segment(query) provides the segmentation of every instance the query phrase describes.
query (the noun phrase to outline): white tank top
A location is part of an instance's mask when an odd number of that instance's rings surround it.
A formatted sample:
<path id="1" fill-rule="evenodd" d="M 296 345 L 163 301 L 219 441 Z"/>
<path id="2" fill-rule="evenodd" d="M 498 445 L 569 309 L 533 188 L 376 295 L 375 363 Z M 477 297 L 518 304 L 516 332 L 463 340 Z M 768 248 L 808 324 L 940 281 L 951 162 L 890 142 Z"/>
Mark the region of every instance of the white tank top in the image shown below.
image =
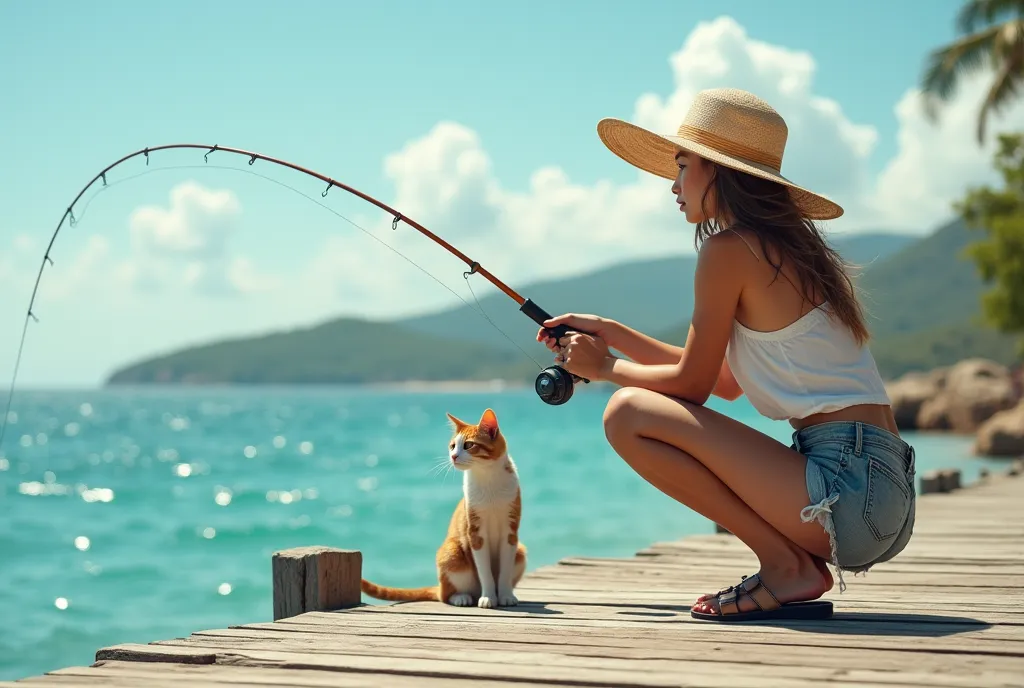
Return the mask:
<path id="1" fill-rule="evenodd" d="M 776 331 L 766 332 L 752 330 L 735 321 L 726 353 L 728 363 L 738 383 L 756 410 L 766 417 L 777 420 L 799 419 L 815 413 L 827 412 L 862 403 L 890 404 L 889 398 L 869 347 L 860 345 L 840 320 L 831 318 L 828 304 L 823 304 L 788 326 Z"/>

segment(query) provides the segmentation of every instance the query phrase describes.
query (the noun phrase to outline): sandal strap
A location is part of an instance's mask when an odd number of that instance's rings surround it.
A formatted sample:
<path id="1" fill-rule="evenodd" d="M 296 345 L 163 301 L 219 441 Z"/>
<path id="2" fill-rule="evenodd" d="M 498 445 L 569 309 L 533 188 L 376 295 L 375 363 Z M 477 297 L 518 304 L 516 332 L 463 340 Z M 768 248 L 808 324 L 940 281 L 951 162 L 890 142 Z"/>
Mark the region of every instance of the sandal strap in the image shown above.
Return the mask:
<path id="1" fill-rule="evenodd" d="M 739 613 L 739 596 L 744 595 L 750 598 L 760 611 L 770 611 L 782 606 L 774 595 L 763 583 L 758 574 L 744 576 L 742 582 L 737 586 L 732 586 L 718 594 L 719 608 L 722 616 Z"/>
<path id="2" fill-rule="evenodd" d="M 769 611 L 778 608 L 781 604 L 771 591 L 766 587 L 758 574 L 754 574 L 743 581 L 740 585 L 742 589 L 758 606 L 762 611 Z"/>
<path id="3" fill-rule="evenodd" d="M 721 615 L 733 614 L 739 612 L 738 599 L 738 595 L 740 591 L 734 588 L 729 590 L 725 593 L 719 596 L 719 607 Z"/>

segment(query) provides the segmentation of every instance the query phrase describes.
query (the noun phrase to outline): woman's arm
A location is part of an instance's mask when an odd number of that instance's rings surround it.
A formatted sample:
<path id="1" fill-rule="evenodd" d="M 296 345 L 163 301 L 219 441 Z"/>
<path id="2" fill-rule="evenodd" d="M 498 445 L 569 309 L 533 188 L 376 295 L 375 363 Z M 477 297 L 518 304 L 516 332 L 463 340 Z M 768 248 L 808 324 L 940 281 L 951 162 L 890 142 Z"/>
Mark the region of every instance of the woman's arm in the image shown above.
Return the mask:
<path id="1" fill-rule="evenodd" d="M 582 376 L 606 380 L 622 386 L 641 387 L 700 404 L 704 403 L 717 390 L 726 399 L 738 397 L 738 387 L 732 374 L 725 375 L 723 368 L 727 368 L 725 353 L 731 334 L 736 311 L 743 285 L 742 272 L 732 268 L 743 260 L 739 251 L 746 249 L 729 235 L 715 235 L 705 242 L 699 254 L 695 278 L 695 306 L 686 343 L 674 361 L 669 358 L 671 350 L 629 335 L 627 330 L 612 329 L 611 342 L 606 335 L 602 344 L 623 351 L 640 341 L 639 352 L 648 354 L 655 353 L 662 362 L 646 364 L 614 357 L 591 341 L 582 341 L 585 335 L 574 335 L 564 338 L 566 369 Z M 579 369 L 574 366 L 573 348 L 579 348 Z"/>
<path id="2" fill-rule="evenodd" d="M 661 341 L 618 322 L 612 321 L 607 329 L 607 336 L 605 340 L 609 347 L 615 349 L 637 363 L 645 365 L 658 365 L 679 364 L 686 348 L 677 346 Z M 743 393 L 724 356 L 712 394 L 731 401 L 739 397 Z"/>
<path id="3" fill-rule="evenodd" d="M 608 333 L 605 340 L 609 347 L 615 349 L 634 361 L 647 365 L 665 364 L 678 362 L 683 352 L 683 347 L 676 346 L 656 339 L 616 321 L 612 321 L 608 329 Z"/>

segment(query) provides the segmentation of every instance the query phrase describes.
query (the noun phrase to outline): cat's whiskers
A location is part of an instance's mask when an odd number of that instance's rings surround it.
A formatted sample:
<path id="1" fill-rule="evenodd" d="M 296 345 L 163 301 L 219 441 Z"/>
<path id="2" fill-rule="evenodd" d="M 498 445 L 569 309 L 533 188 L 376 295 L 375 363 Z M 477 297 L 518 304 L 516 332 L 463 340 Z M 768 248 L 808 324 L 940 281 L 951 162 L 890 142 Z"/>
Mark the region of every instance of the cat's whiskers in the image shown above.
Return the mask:
<path id="1" fill-rule="evenodd" d="M 444 456 L 435 457 L 438 462 L 429 470 L 428 475 L 440 475 L 441 471 L 452 466 L 449 458 Z"/>

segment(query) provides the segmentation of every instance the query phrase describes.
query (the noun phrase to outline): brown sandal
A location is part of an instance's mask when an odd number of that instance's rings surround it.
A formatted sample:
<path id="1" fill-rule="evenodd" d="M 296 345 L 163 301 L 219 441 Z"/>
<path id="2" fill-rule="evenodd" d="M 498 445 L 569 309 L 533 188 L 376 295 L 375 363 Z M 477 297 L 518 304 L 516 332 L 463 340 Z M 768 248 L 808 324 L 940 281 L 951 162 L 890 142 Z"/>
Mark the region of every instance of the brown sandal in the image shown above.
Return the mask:
<path id="1" fill-rule="evenodd" d="M 781 604 L 770 590 L 766 587 L 758 574 L 748 577 L 744 575 L 741 583 L 737 586 L 730 586 L 715 595 L 719 602 L 720 613 L 707 613 L 691 610 L 691 617 L 698 619 L 719 622 L 784 619 L 809 619 L 814 620 L 831 618 L 833 611 L 832 602 L 825 600 L 819 600 L 796 602 Z M 739 611 L 739 595 L 745 595 L 753 601 L 758 609 L 744 612 Z"/>

